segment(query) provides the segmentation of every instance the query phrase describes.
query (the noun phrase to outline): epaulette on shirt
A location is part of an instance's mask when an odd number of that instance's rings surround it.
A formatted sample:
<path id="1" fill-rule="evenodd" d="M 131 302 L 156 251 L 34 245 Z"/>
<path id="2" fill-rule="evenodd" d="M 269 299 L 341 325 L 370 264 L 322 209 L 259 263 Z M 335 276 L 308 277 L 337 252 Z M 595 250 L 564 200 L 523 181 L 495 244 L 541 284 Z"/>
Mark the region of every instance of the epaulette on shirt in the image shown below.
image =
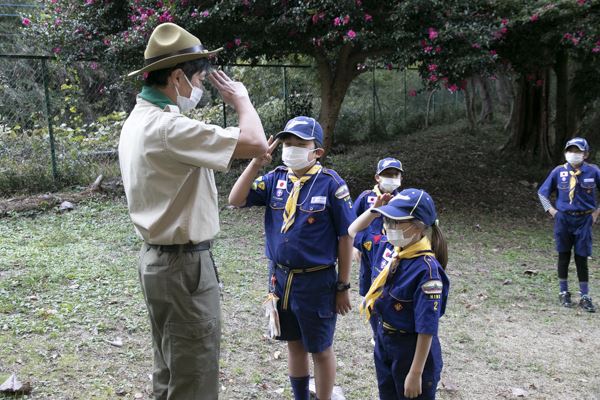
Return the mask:
<path id="1" fill-rule="evenodd" d="M 323 168 L 322 171 L 325 174 L 333 178 L 338 185 L 339 186 L 342 182 L 342 180 L 340 176 L 334 170 L 326 168 Z"/>
<path id="2" fill-rule="evenodd" d="M 348 186 L 344 183 L 342 179 L 333 169 L 323 168 L 322 171 L 324 176 L 328 176 L 332 178 L 337 184 L 338 188 L 335 192 L 335 196 L 339 199 L 346 199 L 350 200 L 350 192 Z"/>

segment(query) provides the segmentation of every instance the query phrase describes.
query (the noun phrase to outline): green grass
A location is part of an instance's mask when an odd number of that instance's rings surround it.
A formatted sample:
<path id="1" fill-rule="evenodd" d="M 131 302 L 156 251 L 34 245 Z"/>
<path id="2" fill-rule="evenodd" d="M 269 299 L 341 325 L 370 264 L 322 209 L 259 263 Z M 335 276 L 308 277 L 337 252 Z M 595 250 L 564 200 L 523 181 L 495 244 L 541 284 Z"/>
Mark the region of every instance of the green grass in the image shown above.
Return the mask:
<path id="1" fill-rule="evenodd" d="M 467 165 L 445 154 L 455 154 L 471 139 L 459 132 L 437 129 L 334 155 L 329 161 L 351 185 L 354 194 L 369 186 L 375 159 L 398 151 L 406 169 L 405 186 L 424 186 L 436 200 L 442 226 L 450 245 L 448 273 L 451 280 L 450 300 L 439 331 L 446 362 L 442 380 L 458 387 L 457 391 L 439 390 L 439 400 L 510 398 L 511 388 L 523 388 L 529 392 L 528 399 L 588 399 L 600 396 L 595 367 L 600 365 L 600 324 L 598 316 L 558 307 L 551 223 L 538 206 L 534 191 L 518 181 L 539 182 L 541 170 L 523 168 L 495 155 L 495 146 L 502 141 L 490 132 L 480 132 L 481 148 L 471 151 L 476 159 Z M 53 210 L 10 215 L 0 221 L 0 380 L 15 372 L 21 381 L 30 381 L 34 389 L 32 398 L 63 399 L 132 399 L 137 394 L 150 399 L 151 347 L 148 319 L 137 279 L 137 254 L 140 243 L 133 230 L 123 199 L 111 200 L 92 200 L 78 204 L 75 210 L 61 215 Z M 267 282 L 261 209 L 222 209 L 221 228 L 213 253 L 224 283 L 221 375 L 222 399 L 291 399 L 287 375 L 286 345 L 265 339 L 266 323 L 261 309 Z M 335 346 L 338 363 L 337 383 L 342 386 L 348 399 L 377 399 L 369 328 L 357 312 L 359 298 L 352 289 L 353 313 L 338 319 Z M 600 278 L 596 257 L 589 261 L 592 295 L 598 293 Z M 226 194 L 232 177 L 220 176 L 220 193 Z M 574 266 L 570 273 L 571 291 L 577 291 Z M 444 148 L 445 152 L 432 156 L 427 151 Z M 122 348 L 108 344 L 121 337 Z M 489 168 L 471 168 L 484 161 Z M 359 272 L 353 267 L 354 288 Z"/>

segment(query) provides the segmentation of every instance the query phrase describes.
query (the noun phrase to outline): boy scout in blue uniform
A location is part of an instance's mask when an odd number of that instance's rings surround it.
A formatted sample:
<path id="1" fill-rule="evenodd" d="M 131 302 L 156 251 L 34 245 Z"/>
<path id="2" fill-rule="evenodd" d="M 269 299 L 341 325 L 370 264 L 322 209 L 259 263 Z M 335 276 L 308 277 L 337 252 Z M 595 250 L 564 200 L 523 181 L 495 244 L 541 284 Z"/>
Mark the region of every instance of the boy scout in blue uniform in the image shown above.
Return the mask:
<path id="1" fill-rule="evenodd" d="M 589 146 L 586 140 L 582 138 L 576 137 L 569 140 L 565 146 L 565 153 L 566 163 L 555 168 L 549 175 L 538 191 L 538 195 L 544 208 L 555 220 L 554 233 L 558 255 L 559 301 L 565 307 L 572 307 L 571 295 L 568 289 L 568 268 L 571 256 L 571 249 L 574 248 L 574 255 L 579 283 L 581 297 L 579 303 L 581 308 L 589 312 L 595 312 L 595 308 L 589 295 L 588 282 L 589 277 L 587 260 L 592 253 L 592 224 L 597 220 L 599 212 L 596 202 L 596 190 L 600 184 L 600 170 L 595 164 L 589 164 L 584 161 L 589 156 Z M 554 207 L 549 199 L 553 191 L 558 192 Z"/>
<path id="2" fill-rule="evenodd" d="M 351 309 L 348 291 L 351 262 L 352 242 L 346 230 L 355 217 L 348 187 L 335 171 L 322 167 L 316 159 L 322 155 L 322 129 L 314 118 L 300 116 L 288 121 L 284 130 L 269 140 L 269 150 L 263 157 L 254 159 L 236 182 L 229 197 L 230 204 L 237 206 L 265 206 L 266 256 L 274 265 L 274 293 L 279 299 L 277 306 L 281 331 L 277 339 L 288 341 L 288 361 L 291 385 L 296 400 L 309 400 L 309 352 L 313 357 L 317 397 L 321 399 L 330 399 L 335 378 L 335 358 L 332 347 L 337 312 L 343 315 Z M 261 167 L 271 162 L 271 154 L 280 140 L 283 144 L 282 159 L 285 165 L 255 179 Z"/>
<path id="3" fill-rule="evenodd" d="M 376 173 L 374 178 L 377 183 L 373 188 L 362 192 L 358 197 L 354 203 L 354 209 L 357 216 L 373 206 L 377 198 L 383 194 L 388 193 L 394 195 L 398 193 L 398 189 L 401 185 L 403 169 L 401 162 L 394 158 L 389 157 L 380 160 L 377 165 Z M 357 233 L 354 243 L 356 260 L 360 257 L 359 282 L 359 292 L 360 296 L 364 296 L 368 290 L 372 282 L 371 275 L 378 275 L 371 270 L 371 263 L 368 255 L 374 240 L 377 241 L 382 233 L 383 223 L 383 218 L 376 218 L 372 222 L 368 229 Z"/>
<path id="4" fill-rule="evenodd" d="M 437 225 L 435 206 L 430 195 L 420 189 L 406 189 L 391 199 L 387 205 L 371 209 L 359 216 L 350 228 L 351 234 L 356 227 L 367 226 L 376 213 L 384 216 L 384 227 L 389 242 L 395 246 L 391 259 L 373 282 L 361 308 L 368 318 L 377 318 L 374 355 L 380 400 L 413 399 L 434 399 L 443 364 L 438 334 L 438 321 L 445 311 L 449 287 L 449 281 L 443 269 L 447 262 L 447 245 Z M 431 227 L 431 241 L 424 233 Z"/>

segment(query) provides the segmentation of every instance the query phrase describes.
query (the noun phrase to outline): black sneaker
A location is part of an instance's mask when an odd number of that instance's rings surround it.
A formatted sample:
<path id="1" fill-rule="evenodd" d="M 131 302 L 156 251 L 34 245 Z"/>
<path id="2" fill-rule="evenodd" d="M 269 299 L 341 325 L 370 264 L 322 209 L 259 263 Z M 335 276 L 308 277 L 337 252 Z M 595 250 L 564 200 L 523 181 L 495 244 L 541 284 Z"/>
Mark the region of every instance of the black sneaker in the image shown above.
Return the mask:
<path id="1" fill-rule="evenodd" d="M 592 313 L 596 311 L 596 309 L 592 302 L 591 296 L 587 295 L 583 295 L 580 300 L 579 305 L 582 308 L 586 311 Z"/>
<path id="2" fill-rule="evenodd" d="M 570 308 L 573 307 L 573 304 L 571 300 L 571 293 L 567 291 L 564 291 L 559 293 L 559 298 L 560 304 L 564 307 Z"/>

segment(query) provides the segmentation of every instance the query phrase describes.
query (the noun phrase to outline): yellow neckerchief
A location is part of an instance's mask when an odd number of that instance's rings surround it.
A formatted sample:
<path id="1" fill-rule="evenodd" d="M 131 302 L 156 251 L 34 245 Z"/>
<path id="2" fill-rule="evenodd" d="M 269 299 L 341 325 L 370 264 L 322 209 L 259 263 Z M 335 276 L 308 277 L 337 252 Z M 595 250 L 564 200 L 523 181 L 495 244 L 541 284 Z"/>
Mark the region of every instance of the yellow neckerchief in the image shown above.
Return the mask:
<path id="1" fill-rule="evenodd" d="M 577 176 L 581 174 L 582 173 L 581 169 L 580 169 L 583 164 L 578 168 L 574 168 L 576 167 L 570 166 L 575 170 L 570 170 L 569 173 L 570 177 L 569 182 L 569 203 L 572 204 L 575 194 L 575 189 L 577 182 Z"/>
<path id="2" fill-rule="evenodd" d="M 374 186 L 373 191 L 377 196 L 381 196 L 382 194 L 382 193 L 379 188 L 377 183 L 377 185 Z"/>
<path id="3" fill-rule="evenodd" d="M 360 307 L 360 313 L 365 313 L 368 321 L 370 319 L 372 310 L 375 302 L 383 293 L 383 288 L 388 278 L 391 269 L 396 268 L 401 260 L 414 258 L 425 255 L 435 256 L 431 249 L 431 244 L 426 235 L 418 241 L 402 250 L 396 246 L 395 249 L 396 254 L 394 257 L 378 275 L 371 285 L 370 289 L 366 295 L 364 300 Z"/>
<path id="4" fill-rule="evenodd" d="M 289 195 L 288 199 L 287 199 L 283 216 L 283 224 L 281 229 L 281 233 L 285 233 L 292 225 L 294 223 L 297 206 L 297 202 L 299 197 L 300 191 L 305 182 L 321 171 L 322 167 L 320 164 L 316 164 L 308 170 L 302 177 L 297 177 L 291 170 L 288 174 L 288 177 L 293 184 L 292 190 Z"/>

